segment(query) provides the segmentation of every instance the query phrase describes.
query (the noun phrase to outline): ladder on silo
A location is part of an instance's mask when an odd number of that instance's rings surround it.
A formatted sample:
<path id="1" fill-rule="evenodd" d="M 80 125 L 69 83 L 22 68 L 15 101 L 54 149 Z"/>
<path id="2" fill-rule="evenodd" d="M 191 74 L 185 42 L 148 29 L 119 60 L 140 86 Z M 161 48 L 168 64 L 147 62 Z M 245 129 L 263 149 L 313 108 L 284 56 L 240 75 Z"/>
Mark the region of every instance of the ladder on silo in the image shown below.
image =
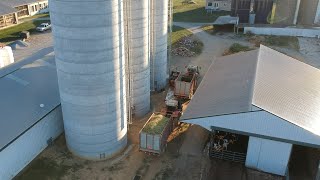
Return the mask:
<path id="1" fill-rule="evenodd" d="M 124 0 L 124 5 L 123 3 L 124 9 L 124 28 L 125 34 L 124 39 L 125 45 L 124 43 L 125 49 L 125 59 L 126 83 L 126 100 L 128 124 L 132 124 L 132 80 L 133 82 L 131 74 L 132 76 L 131 60 L 130 62 L 131 56 L 131 46 L 130 48 L 131 40 L 131 33 L 132 33 L 130 28 L 131 22 L 131 1 L 129 0 Z"/>
<path id="2" fill-rule="evenodd" d="M 152 87 L 151 91 L 155 91 L 156 87 L 155 89 L 155 52 L 156 54 L 155 50 L 156 36 L 156 32 L 154 27 L 155 17 L 155 0 L 150 0 L 150 34 L 150 65 L 152 81 Z"/>

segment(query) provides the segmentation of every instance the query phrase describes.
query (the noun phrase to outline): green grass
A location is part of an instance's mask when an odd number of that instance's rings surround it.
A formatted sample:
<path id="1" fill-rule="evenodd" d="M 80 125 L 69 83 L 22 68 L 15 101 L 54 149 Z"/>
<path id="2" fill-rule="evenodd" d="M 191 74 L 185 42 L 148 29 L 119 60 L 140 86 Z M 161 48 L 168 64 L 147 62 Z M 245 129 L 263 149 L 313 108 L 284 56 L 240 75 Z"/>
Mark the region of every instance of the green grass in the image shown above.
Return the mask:
<path id="1" fill-rule="evenodd" d="M 255 35 L 250 33 L 245 35 L 248 37 L 248 41 L 253 43 L 258 47 L 262 44 L 268 46 L 282 47 L 286 48 L 290 48 L 296 50 L 300 50 L 299 41 L 297 37 L 284 36 L 262 35 Z"/>
<path id="2" fill-rule="evenodd" d="M 11 42 L 16 40 L 19 39 L 20 39 L 19 34 L 22 31 L 30 31 L 31 33 L 35 31 L 35 28 L 39 25 L 44 22 L 48 22 L 49 21 L 45 21 L 41 20 L 42 21 L 29 21 L 19 24 L 15 26 L 10 27 L 2 30 L 0 30 L 0 42 L 5 43 Z"/>
<path id="3" fill-rule="evenodd" d="M 20 21 L 27 21 L 36 19 L 41 18 L 50 17 L 49 13 L 45 13 L 41 14 L 37 14 L 33 16 L 20 19 Z"/>
<path id="4" fill-rule="evenodd" d="M 196 3 L 194 4 L 183 4 L 181 3 L 185 0 L 173 0 L 173 20 L 177 22 L 214 22 L 219 16 L 231 14 L 229 12 L 225 12 L 223 11 L 211 13 L 206 13 L 205 8 L 205 0 L 194 0 L 192 1 Z"/>
<path id="5" fill-rule="evenodd" d="M 265 36 L 265 41 L 262 43 L 269 46 L 288 47 L 291 48 L 298 50 L 300 49 L 299 44 L 298 38 L 297 37 L 281 36 Z"/>
<path id="6" fill-rule="evenodd" d="M 72 169 L 72 166 L 62 165 L 64 164 L 59 164 L 54 160 L 47 158 L 39 158 L 31 163 L 30 167 L 29 167 L 20 175 L 14 178 L 16 180 L 25 180 L 44 179 L 61 179 L 68 171 Z"/>
<path id="7" fill-rule="evenodd" d="M 225 55 L 229 55 L 234 54 L 239 52 L 243 52 L 253 50 L 253 49 L 247 46 L 242 45 L 238 43 L 233 43 L 235 44 L 232 44 L 228 50 L 223 54 Z"/>
<path id="8" fill-rule="evenodd" d="M 216 33 L 215 29 L 213 25 L 205 25 L 201 27 L 202 30 L 212 35 L 215 35 Z"/>
<path id="9" fill-rule="evenodd" d="M 171 37 L 172 43 L 172 47 L 175 48 L 179 45 L 176 44 L 181 40 L 186 37 L 189 37 L 193 35 L 194 34 L 190 31 L 182 27 L 178 26 L 173 26 Z M 196 46 L 195 46 L 191 48 L 187 48 L 191 51 L 196 53 L 197 54 L 201 54 L 203 49 L 204 45 L 200 40 L 194 40 Z"/>
<path id="10" fill-rule="evenodd" d="M 194 34 L 190 31 L 186 29 L 179 26 L 173 26 L 172 31 L 171 37 L 172 43 L 172 45 L 174 45 L 180 40 L 185 37 L 187 37 L 192 35 Z"/>

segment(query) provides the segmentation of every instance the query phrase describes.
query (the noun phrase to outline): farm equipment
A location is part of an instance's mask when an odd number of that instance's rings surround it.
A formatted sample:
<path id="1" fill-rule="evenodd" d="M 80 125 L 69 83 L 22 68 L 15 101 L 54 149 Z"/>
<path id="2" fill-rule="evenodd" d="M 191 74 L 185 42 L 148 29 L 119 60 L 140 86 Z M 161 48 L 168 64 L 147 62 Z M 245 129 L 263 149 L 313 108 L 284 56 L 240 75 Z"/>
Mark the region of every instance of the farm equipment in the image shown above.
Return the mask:
<path id="1" fill-rule="evenodd" d="M 169 86 L 174 88 L 175 84 L 175 80 L 177 79 L 180 74 L 180 72 L 176 70 L 173 71 L 172 70 L 169 78 Z"/>
<path id="2" fill-rule="evenodd" d="M 196 83 L 197 81 L 196 76 L 195 74 L 187 73 L 183 75 L 180 75 L 175 81 L 174 95 L 179 98 L 184 99 L 191 99 L 195 91 L 196 87 Z"/>
<path id="3" fill-rule="evenodd" d="M 190 75 L 195 75 L 197 79 L 200 75 L 200 71 L 201 67 L 192 65 L 188 65 L 186 68 L 187 72 L 186 73 Z"/>
<path id="4" fill-rule="evenodd" d="M 167 140 L 169 136 L 177 124 L 177 118 L 169 118 L 164 115 L 165 114 L 159 113 L 153 113 L 141 130 L 139 134 L 140 141 L 140 145 L 139 150 L 142 151 L 151 153 L 156 154 L 160 154 L 165 151 L 167 144 Z"/>

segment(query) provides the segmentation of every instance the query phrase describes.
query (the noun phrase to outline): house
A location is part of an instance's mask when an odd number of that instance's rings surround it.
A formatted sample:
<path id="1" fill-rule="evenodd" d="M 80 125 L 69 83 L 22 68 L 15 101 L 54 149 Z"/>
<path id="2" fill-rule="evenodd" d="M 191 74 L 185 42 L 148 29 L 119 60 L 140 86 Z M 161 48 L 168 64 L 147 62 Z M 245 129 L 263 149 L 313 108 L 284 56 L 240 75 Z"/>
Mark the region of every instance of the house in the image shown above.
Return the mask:
<path id="1" fill-rule="evenodd" d="M 243 153 L 243 162 L 247 167 L 278 175 L 285 176 L 287 172 L 292 150 L 298 146 L 300 147 L 320 149 L 320 113 L 319 109 L 320 99 L 320 70 L 299 61 L 262 45 L 260 49 L 252 51 L 226 56 L 216 59 L 210 67 L 181 118 L 182 122 L 198 125 L 215 133 L 219 131 L 236 134 L 247 138 L 246 142 L 241 142 L 246 149 Z M 230 155 L 234 156 L 233 160 L 238 159 L 233 155 L 238 153 L 233 151 Z M 217 152 L 220 153 L 217 157 L 223 157 L 223 152 Z M 315 168 L 320 173 L 320 165 Z M 211 156 L 216 157 L 214 153 Z"/>
<path id="2" fill-rule="evenodd" d="M 267 24 L 290 25 L 305 25 L 309 26 L 320 25 L 320 0 L 265 0 L 232 0 L 231 5 L 231 16 L 239 16 L 240 20 L 240 23 L 261 24 Z"/>
<path id="3" fill-rule="evenodd" d="M 206 0 L 206 5 L 205 10 L 206 8 L 207 12 L 218 11 L 231 11 L 231 0 Z"/>

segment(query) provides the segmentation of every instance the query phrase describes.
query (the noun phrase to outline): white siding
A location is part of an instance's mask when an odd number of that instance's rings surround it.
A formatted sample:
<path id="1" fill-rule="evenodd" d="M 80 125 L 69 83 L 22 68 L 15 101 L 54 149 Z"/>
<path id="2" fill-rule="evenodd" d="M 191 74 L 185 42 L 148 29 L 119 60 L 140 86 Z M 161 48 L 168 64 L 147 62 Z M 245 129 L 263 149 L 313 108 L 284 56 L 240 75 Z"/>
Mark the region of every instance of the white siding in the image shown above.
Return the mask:
<path id="1" fill-rule="evenodd" d="M 47 140 L 51 138 L 55 139 L 58 136 L 63 132 L 63 124 L 62 120 L 61 107 L 59 106 L 51 112 L 46 116 L 39 122 L 17 139 L 2 151 L 0 153 L 0 179 L 3 180 L 11 179 L 15 176 L 35 158 L 39 154 L 47 147 Z"/>
<path id="2" fill-rule="evenodd" d="M 243 113 L 227 115 L 194 119 L 190 120 L 184 120 L 183 122 L 199 125 L 209 130 L 213 127 L 224 129 L 254 136 L 261 137 L 268 139 L 274 139 L 291 143 L 320 148 L 320 137 L 306 130 L 291 123 L 264 111 L 258 111 L 256 112 Z"/>
<path id="3" fill-rule="evenodd" d="M 247 157 L 246 162 L 246 166 L 251 168 L 260 170 L 266 172 L 284 176 L 286 173 L 287 168 L 291 153 L 292 145 L 292 144 L 263 139 L 260 138 L 250 137 L 249 141 Z"/>
<path id="4" fill-rule="evenodd" d="M 244 34 L 250 32 L 254 34 L 261 35 L 268 35 L 285 36 L 304 37 L 319 37 L 320 35 L 320 30 L 316 28 L 305 29 L 303 28 L 289 28 L 291 27 L 283 28 L 264 27 L 244 27 Z"/>

